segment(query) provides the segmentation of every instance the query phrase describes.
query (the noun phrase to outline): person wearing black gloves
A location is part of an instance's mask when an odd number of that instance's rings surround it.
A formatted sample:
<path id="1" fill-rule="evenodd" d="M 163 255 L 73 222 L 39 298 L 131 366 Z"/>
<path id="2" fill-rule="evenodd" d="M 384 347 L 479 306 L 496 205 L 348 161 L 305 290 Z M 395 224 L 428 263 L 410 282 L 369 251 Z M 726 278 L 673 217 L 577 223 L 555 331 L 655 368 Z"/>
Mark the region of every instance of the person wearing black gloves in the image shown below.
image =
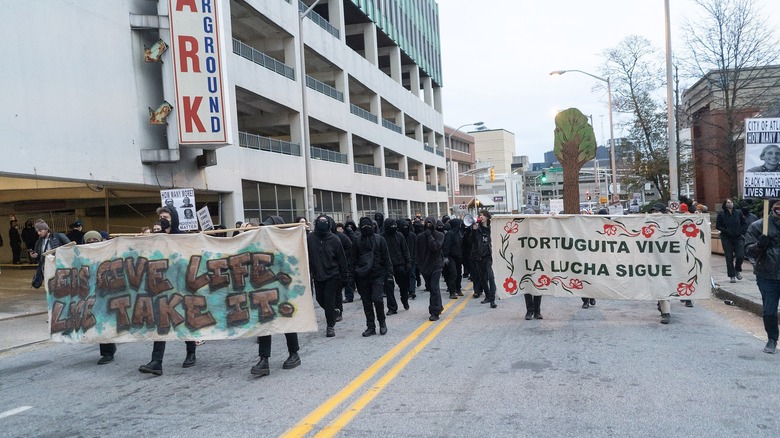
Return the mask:
<path id="1" fill-rule="evenodd" d="M 360 236 L 353 248 L 355 264 L 353 270 L 357 289 L 361 297 L 368 328 L 363 332 L 362 337 L 368 337 L 376 334 L 376 320 L 379 324 L 381 335 L 385 335 L 387 330 L 383 296 L 385 281 L 393 279 L 393 267 L 385 239 L 374 231 L 374 223 L 369 217 L 362 217 L 359 221 Z"/>
<path id="2" fill-rule="evenodd" d="M 780 299 L 780 201 L 774 201 L 769 218 L 759 219 L 750 225 L 746 234 L 745 251 L 747 256 L 753 260 L 755 265 L 754 271 L 758 287 L 762 296 L 763 310 L 763 320 L 768 339 L 763 351 L 770 354 L 776 354 L 778 335 L 778 303 Z M 765 219 L 768 223 L 766 235 L 762 232 Z"/>
<path id="3" fill-rule="evenodd" d="M 430 216 L 425 219 L 424 226 L 424 231 L 418 237 L 416 244 L 418 268 L 430 290 L 429 309 L 429 321 L 434 321 L 438 320 L 443 308 L 439 284 L 444 264 L 443 258 L 441 250 L 444 242 L 444 234 L 435 230 L 436 220 L 434 216 Z"/>
<path id="4" fill-rule="evenodd" d="M 492 264 L 492 242 L 490 232 L 490 223 L 492 216 L 486 209 L 480 212 L 476 222 L 472 225 L 471 242 L 471 256 L 478 274 L 479 290 L 485 294 L 485 298 L 480 303 L 485 304 L 489 303 L 491 308 L 496 308 L 495 299 L 496 288 Z M 537 319 L 542 319 L 539 311 L 540 318 Z"/>
<path id="5" fill-rule="evenodd" d="M 323 309 L 326 317 L 326 337 L 335 337 L 336 312 L 335 303 L 336 295 L 340 290 L 341 285 L 346 283 L 348 276 L 348 270 L 346 258 L 341 241 L 331 230 L 334 222 L 327 216 L 321 213 L 316 219 L 314 225 L 314 231 L 307 236 L 307 242 L 310 271 L 314 281 L 316 300 Z"/>
<path id="6" fill-rule="evenodd" d="M 393 268 L 394 282 L 392 278 L 386 282 L 384 291 L 387 298 L 388 315 L 396 314 L 398 309 L 398 304 L 395 298 L 395 284 L 398 284 L 401 302 L 405 310 L 409 310 L 409 293 L 408 288 L 409 284 L 407 273 L 411 267 L 411 263 L 406 239 L 398 230 L 398 223 L 393 219 L 389 218 L 384 220 L 383 231 L 383 236 L 387 244 L 388 250 Z"/>

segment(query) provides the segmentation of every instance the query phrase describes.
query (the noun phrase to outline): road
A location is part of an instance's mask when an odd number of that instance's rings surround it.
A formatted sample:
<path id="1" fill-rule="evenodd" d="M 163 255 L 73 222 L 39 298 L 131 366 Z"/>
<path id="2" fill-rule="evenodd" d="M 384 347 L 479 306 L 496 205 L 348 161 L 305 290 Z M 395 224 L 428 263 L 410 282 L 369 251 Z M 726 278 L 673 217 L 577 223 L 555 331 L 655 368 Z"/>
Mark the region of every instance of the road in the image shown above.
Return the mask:
<path id="1" fill-rule="evenodd" d="M 654 302 L 599 301 L 594 308 L 580 309 L 580 299 L 543 298 L 544 320 L 525 321 L 523 298 L 504 299 L 494 311 L 470 297 L 445 301 L 447 308 L 440 322 L 427 322 L 427 293 L 419 293 L 410 310 L 388 317 L 388 335 L 361 338 L 364 322 L 360 302 L 345 304 L 345 321 L 336 325 L 336 338 L 325 338 L 323 312 L 318 308 L 320 332 L 301 334 L 302 366 L 293 370 L 280 369 L 287 355 L 283 336 L 275 336 L 270 377 L 256 378 L 248 372 L 257 360 L 257 347 L 253 339 L 208 342 L 198 349 L 198 364 L 183 370 L 184 343 L 169 343 L 162 377 L 139 374 L 136 367 L 149 361 L 151 343 L 121 344 L 114 363 L 97 367 L 98 346 L 42 343 L 0 354 L 0 435 L 13 437 L 112 436 L 227 436 L 458 437 L 579 436 L 716 436 L 777 437 L 780 433 L 780 419 L 775 412 L 780 403 L 780 355 L 764 354 L 760 318 L 714 300 L 687 309 L 678 302 L 672 304 L 672 324 L 661 326 Z"/>

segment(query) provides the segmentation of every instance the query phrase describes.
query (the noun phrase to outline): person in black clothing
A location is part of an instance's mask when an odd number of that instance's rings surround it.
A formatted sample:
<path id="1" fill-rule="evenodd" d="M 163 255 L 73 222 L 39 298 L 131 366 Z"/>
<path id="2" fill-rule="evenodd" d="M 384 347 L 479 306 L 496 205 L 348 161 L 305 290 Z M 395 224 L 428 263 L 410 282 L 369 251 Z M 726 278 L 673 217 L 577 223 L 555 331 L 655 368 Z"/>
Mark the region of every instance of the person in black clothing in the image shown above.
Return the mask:
<path id="1" fill-rule="evenodd" d="M 374 215 L 374 221 L 376 225 L 377 229 L 375 231 L 380 234 L 384 233 L 383 232 L 384 223 L 385 217 L 384 219 L 384 214 L 380 212 L 375 212 Z"/>
<path id="2" fill-rule="evenodd" d="M 332 222 L 328 216 L 321 214 L 316 219 L 314 225 L 314 231 L 307 236 L 307 242 L 310 270 L 314 283 L 316 298 L 319 305 L 323 308 L 326 318 L 326 337 L 335 337 L 336 310 L 335 305 L 336 294 L 340 289 L 341 284 L 346 283 L 348 275 L 347 261 L 341 241 L 331 230 Z"/>
<path id="3" fill-rule="evenodd" d="M 485 293 L 485 298 L 481 302 L 481 304 L 489 303 L 491 308 L 496 308 L 495 299 L 496 288 L 492 264 L 492 243 L 490 233 L 490 221 L 492 216 L 486 209 L 480 212 L 476 222 L 472 225 L 471 242 L 471 257 L 474 262 L 474 266 L 478 274 L 478 279 L 480 286 L 480 290 Z"/>
<path id="4" fill-rule="evenodd" d="M 28 262 L 31 264 L 37 263 L 37 258 L 32 256 L 32 252 L 34 251 L 35 245 L 38 239 L 38 235 L 31 220 L 26 221 L 21 233 L 22 241 L 23 241 L 28 252 Z"/>
<path id="5" fill-rule="evenodd" d="M 725 199 L 722 205 L 722 211 L 718 213 L 716 221 L 716 227 L 720 232 L 720 237 L 727 265 L 727 272 L 731 283 L 736 283 L 736 281 L 742 279 L 741 271 L 744 258 L 744 235 L 747 230 L 747 223 L 740 210 L 735 208 L 734 204 L 732 199 Z"/>
<path id="6" fill-rule="evenodd" d="M 262 377 L 270 374 L 270 368 L 268 360 L 271 354 L 272 338 L 271 334 L 257 337 L 259 361 L 251 368 L 250 373 L 255 376 Z M 283 364 L 282 369 L 292 369 L 301 365 L 301 360 L 298 352 L 300 348 L 297 333 L 285 333 L 286 342 L 289 355 Z M 285 223 L 284 219 L 279 216 L 269 216 L 259 225 L 263 226 L 280 225 Z"/>
<path id="7" fill-rule="evenodd" d="M 65 235 L 73 242 L 77 244 L 84 244 L 84 237 L 85 233 L 82 231 L 83 227 L 81 220 L 77 220 L 68 227 L 72 230 Z"/>
<path id="8" fill-rule="evenodd" d="M 398 304 L 395 298 L 395 284 L 398 284 L 401 302 L 405 310 L 409 309 L 408 277 L 407 273 L 411 267 L 411 263 L 406 239 L 398 230 L 397 222 L 393 219 L 388 218 L 384 220 L 383 230 L 384 228 L 383 236 L 387 244 L 392 265 L 394 281 L 390 279 L 386 282 L 384 291 L 387 298 L 388 315 L 396 314 L 398 309 Z"/>
<path id="9" fill-rule="evenodd" d="M 463 296 L 462 289 L 462 233 L 461 226 L 462 222 L 459 218 L 449 219 L 450 231 L 446 233 L 442 249 L 443 255 L 447 260 L 447 276 L 445 279 L 450 294 L 448 298 L 455 299 L 459 296 Z"/>
<path id="10" fill-rule="evenodd" d="M 158 376 L 163 374 L 162 363 L 164 356 L 166 345 L 166 341 L 154 341 L 151 360 L 148 364 L 139 367 L 140 373 L 149 373 Z M 156 211 L 160 221 L 162 229 L 161 233 L 174 234 L 180 234 L 179 225 L 179 219 L 176 210 L 168 207 L 159 207 Z M 184 368 L 193 367 L 196 363 L 196 345 L 195 341 L 185 341 L 186 349 L 186 356 L 182 366 Z"/>
<path id="11" fill-rule="evenodd" d="M 407 290 L 411 299 L 415 299 L 416 295 L 415 291 L 416 287 L 416 240 L 417 236 L 411 229 L 411 220 L 406 219 L 401 221 L 400 228 L 401 233 L 406 240 L 410 259 L 410 266 L 407 272 Z"/>
<path id="12" fill-rule="evenodd" d="M 12 252 L 12 264 L 21 264 L 21 245 L 22 241 L 21 236 L 18 229 L 18 225 L 16 220 L 10 220 L 9 237 L 9 242 Z"/>
<path id="13" fill-rule="evenodd" d="M 418 240 L 423 233 L 424 229 L 423 222 L 421 218 L 417 218 L 412 222 L 413 230 Z M 415 277 L 416 283 L 415 289 L 421 286 L 421 274 L 418 265 L 414 273 Z M 427 283 L 425 289 L 428 290 Z"/>
<path id="14" fill-rule="evenodd" d="M 351 258 L 353 254 L 352 251 L 353 240 L 345 232 L 344 225 L 340 223 L 336 223 L 334 233 L 340 240 L 347 260 L 347 278 L 340 287 L 336 294 L 335 303 L 337 314 L 336 321 L 340 322 L 343 314 L 343 303 L 348 302 L 344 297 L 342 290 L 346 291 L 349 287 L 350 278 L 349 274 L 350 268 L 353 262 Z"/>
<path id="15" fill-rule="evenodd" d="M 353 273 L 353 268 L 355 261 L 353 257 L 355 253 L 351 250 L 347 254 L 349 269 L 349 274 L 347 282 L 344 288 L 344 303 L 352 303 L 354 300 L 354 295 L 356 288 Z M 350 219 L 346 223 L 344 227 L 344 233 L 351 241 L 351 247 L 352 249 L 356 245 L 360 234 L 354 221 Z"/>
<path id="16" fill-rule="evenodd" d="M 418 267 L 426 283 L 430 289 L 429 310 L 429 321 L 437 321 L 443 309 L 439 284 L 444 263 L 441 251 L 444 240 L 444 234 L 435 229 L 436 220 L 432 215 L 425 219 L 423 233 L 419 235 L 416 244 Z"/>
<path id="17" fill-rule="evenodd" d="M 393 278 L 392 264 L 385 239 L 374 231 L 374 223 L 369 217 L 364 217 L 359 220 L 360 236 L 353 249 L 355 263 L 354 274 L 358 292 L 360 293 L 367 322 L 367 328 L 361 336 L 368 337 L 376 334 L 375 318 L 379 322 L 380 334 L 384 335 L 387 331 L 386 320 L 384 309 L 383 293 L 385 281 Z"/>

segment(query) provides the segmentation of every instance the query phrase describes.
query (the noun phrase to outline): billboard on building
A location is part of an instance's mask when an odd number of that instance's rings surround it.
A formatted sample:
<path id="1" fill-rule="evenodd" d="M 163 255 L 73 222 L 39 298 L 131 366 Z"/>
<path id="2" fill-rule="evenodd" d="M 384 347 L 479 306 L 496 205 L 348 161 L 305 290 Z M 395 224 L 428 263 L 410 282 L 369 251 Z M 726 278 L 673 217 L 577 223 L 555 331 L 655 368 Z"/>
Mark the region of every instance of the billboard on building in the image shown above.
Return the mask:
<path id="1" fill-rule="evenodd" d="M 751 118 L 745 120 L 745 146 L 743 192 L 743 198 L 775 198 L 780 197 L 780 118 Z"/>
<path id="2" fill-rule="evenodd" d="M 228 143 L 228 129 L 226 117 L 224 83 L 225 78 L 222 39 L 220 28 L 219 1 L 185 0 L 168 0 L 169 8 L 173 73 L 176 98 L 175 111 L 177 116 L 179 143 L 183 145 L 219 145 Z"/>

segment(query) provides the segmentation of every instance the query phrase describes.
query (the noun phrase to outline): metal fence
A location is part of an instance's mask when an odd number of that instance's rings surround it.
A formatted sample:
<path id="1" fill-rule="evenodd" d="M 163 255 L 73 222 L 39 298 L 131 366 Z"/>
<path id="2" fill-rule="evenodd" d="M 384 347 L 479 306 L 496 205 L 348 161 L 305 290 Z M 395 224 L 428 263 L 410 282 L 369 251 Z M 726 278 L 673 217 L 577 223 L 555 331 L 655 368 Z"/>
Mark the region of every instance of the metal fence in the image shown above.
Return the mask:
<path id="1" fill-rule="evenodd" d="M 244 132 L 239 132 L 239 146 L 251 149 L 266 151 L 288 155 L 301 156 L 301 148 L 299 144 L 270 138 Z"/>
<path id="2" fill-rule="evenodd" d="M 344 102 L 344 94 L 333 87 L 326 84 L 312 77 L 307 75 L 306 80 L 306 86 L 339 101 Z"/>
<path id="3" fill-rule="evenodd" d="M 312 146 L 311 149 L 311 158 L 326 161 L 339 163 L 346 164 L 348 163 L 348 158 L 347 154 L 342 153 L 318 147 Z"/>
<path id="4" fill-rule="evenodd" d="M 246 44 L 237 39 L 233 39 L 233 52 L 240 56 L 290 79 L 295 80 L 295 73 L 294 69 L 281 62 Z"/>

